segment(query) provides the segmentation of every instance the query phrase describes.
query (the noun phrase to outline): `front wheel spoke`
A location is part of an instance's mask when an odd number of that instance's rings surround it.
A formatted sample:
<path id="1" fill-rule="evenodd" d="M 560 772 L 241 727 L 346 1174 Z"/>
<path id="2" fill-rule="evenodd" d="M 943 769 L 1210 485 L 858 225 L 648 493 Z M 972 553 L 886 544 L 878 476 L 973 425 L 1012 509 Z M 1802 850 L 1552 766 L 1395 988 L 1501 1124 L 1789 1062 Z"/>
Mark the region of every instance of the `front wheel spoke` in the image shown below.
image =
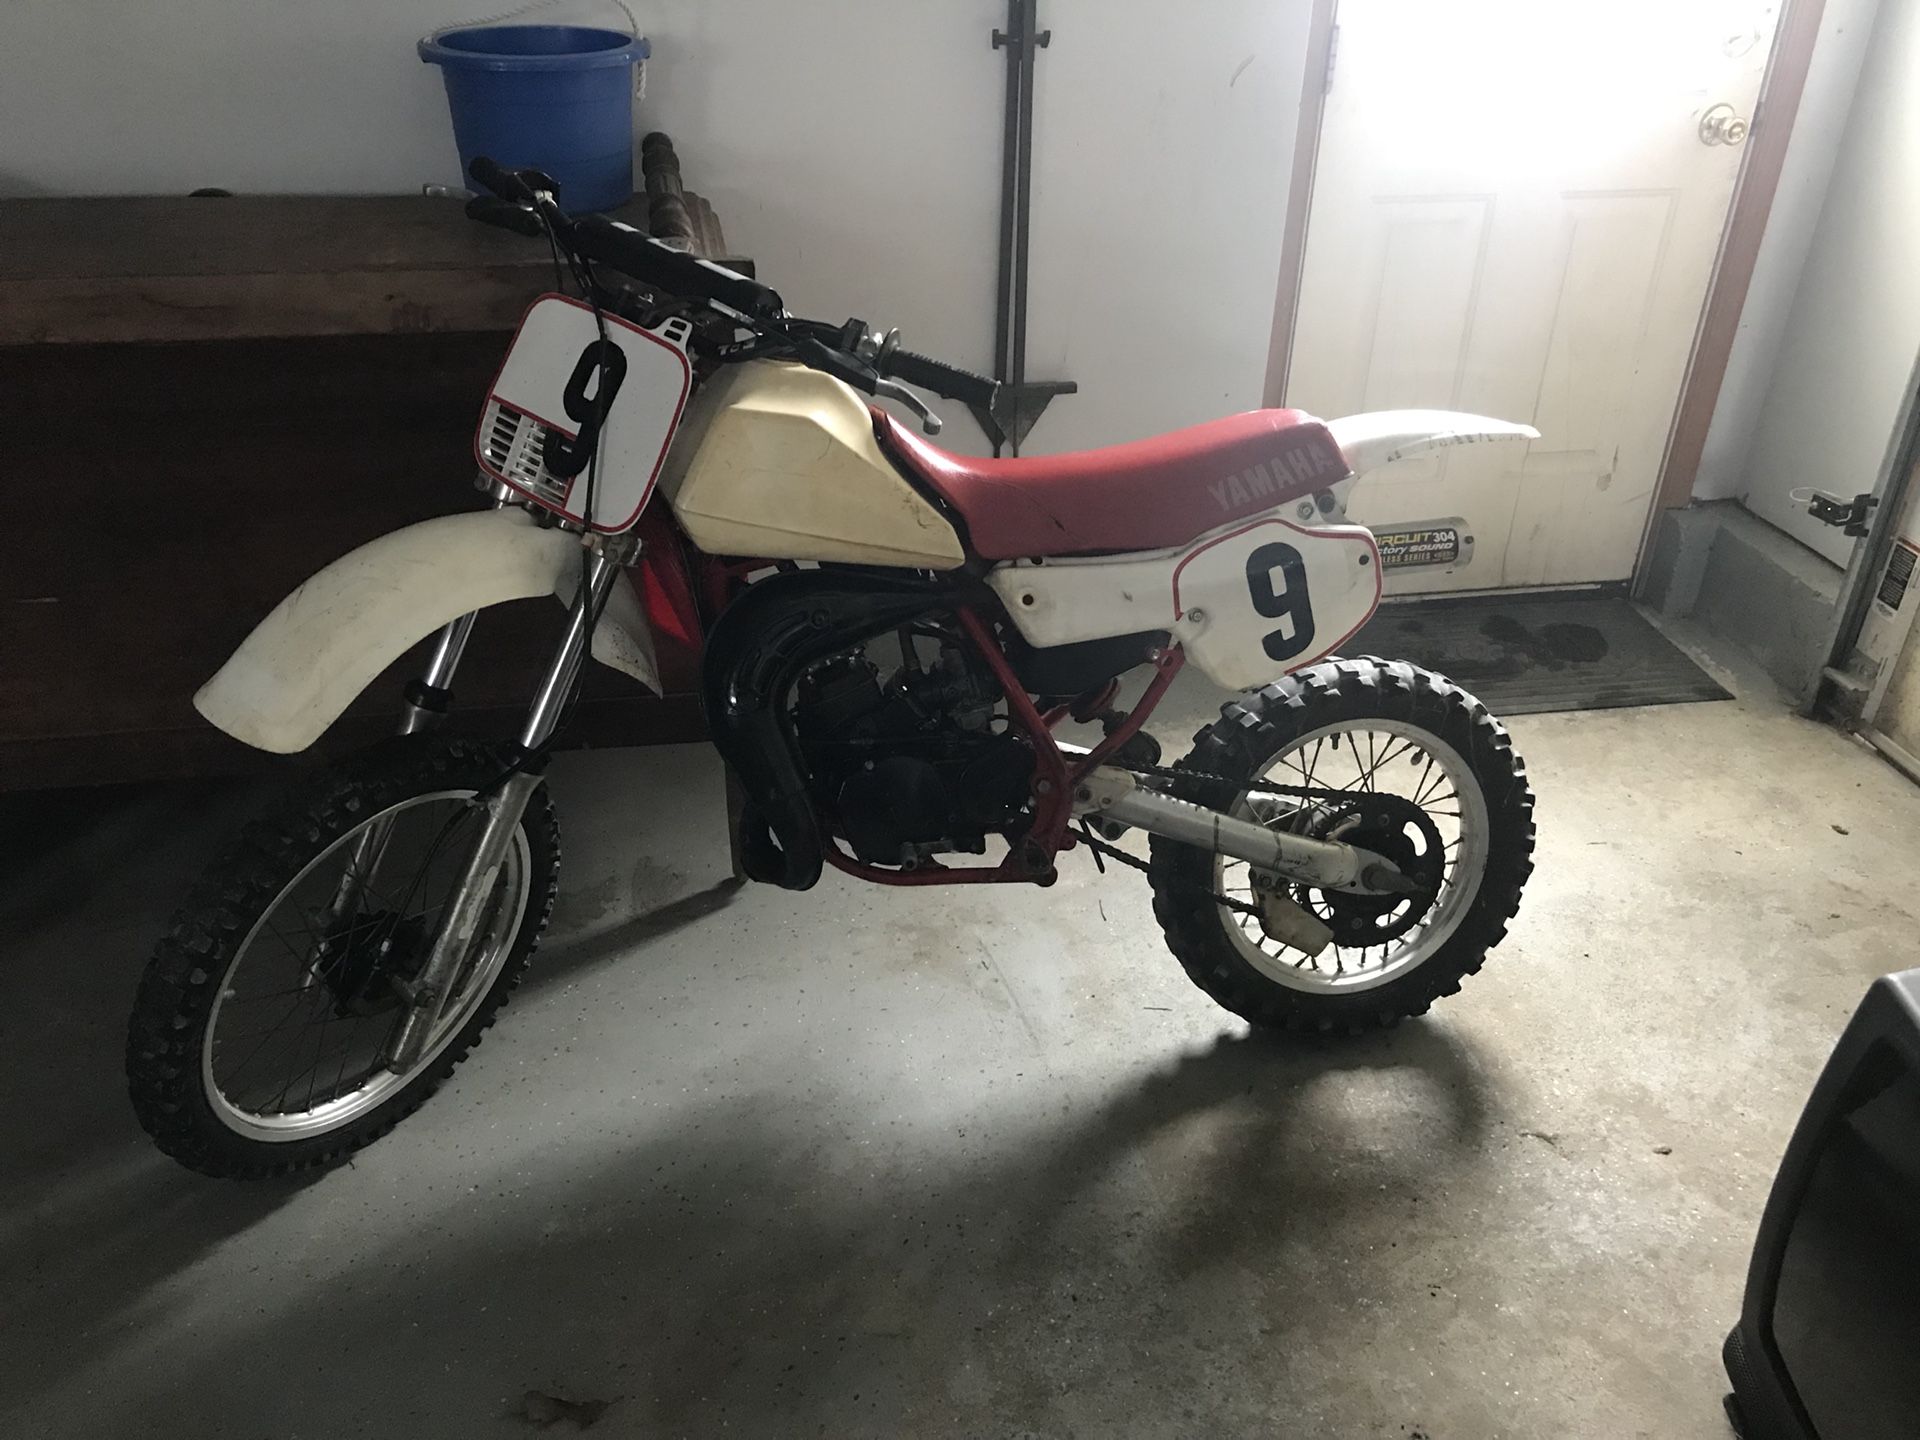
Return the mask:
<path id="1" fill-rule="evenodd" d="M 399 908 L 390 897 L 389 893 L 375 886 L 372 878 L 374 871 L 370 870 L 364 874 L 360 874 L 350 858 L 342 871 L 340 883 L 352 882 L 360 897 L 371 897 L 382 909 L 393 910 Z M 356 914 L 363 907 L 356 905 Z"/>
<path id="2" fill-rule="evenodd" d="M 273 1035 L 278 1034 L 285 1025 L 300 1009 L 304 1001 L 312 992 L 302 989 L 296 992 L 297 998 L 289 1005 L 276 1022 L 263 1032 L 261 1041 L 229 1075 L 229 1083 L 235 1083 L 260 1055 Z M 222 1042 L 217 1033 L 213 1038 L 213 1043 L 216 1047 Z"/>
<path id="3" fill-rule="evenodd" d="M 310 1114 L 314 1106 L 314 1096 L 320 1069 L 326 1056 L 328 1035 L 326 1025 L 321 1025 L 318 1029 L 318 1041 L 316 1045 L 314 1062 L 308 1071 L 308 1083 L 302 1109 Z M 351 1030 L 348 1034 L 349 1047 L 351 1042 Z"/>
<path id="4" fill-rule="evenodd" d="M 342 1047 L 339 1066 L 336 1071 L 335 1078 L 327 1094 L 326 1103 L 332 1103 L 341 1097 L 344 1087 L 344 1078 L 349 1060 L 354 1052 L 350 1043 Z"/>
<path id="5" fill-rule="evenodd" d="M 223 1008 L 244 1004 L 250 1004 L 291 995 L 298 996 L 310 996 L 316 993 L 312 985 L 301 985 L 279 990 L 265 992 L 255 995 L 240 996 L 234 995 L 224 996 L 221 1002 Z"/>
<path id="6" fill-rule="evenodd" d="M 314 956 L 319 947 L 318 943 L 311 944 L 304 950 L 293 944 L 272 922 L 270 917 L 263 917 L 263 927 L 295 960 L 303 972 L 311 972 Z"/>
<path id="7" fill-rule="evenodd" d="M 316 1052 L 316 1059 L 308 1067 L 292 1072 L 271 1103 L 276 1112 L 285 1113 L 283 1106 L 294 1085 L 311 1073 L 312 1069 L 320 1063 Z M 296 1034 L 294 1040 L 281 1050 L 280 1054 L 297 1056 L 302 1047 L 300 1034 Z M 321 1047 L 325 1047 L 325 1029 L 343 1017 L 329 1016 L 320 1021 L 317 1028 L 321 1036 Z"/>

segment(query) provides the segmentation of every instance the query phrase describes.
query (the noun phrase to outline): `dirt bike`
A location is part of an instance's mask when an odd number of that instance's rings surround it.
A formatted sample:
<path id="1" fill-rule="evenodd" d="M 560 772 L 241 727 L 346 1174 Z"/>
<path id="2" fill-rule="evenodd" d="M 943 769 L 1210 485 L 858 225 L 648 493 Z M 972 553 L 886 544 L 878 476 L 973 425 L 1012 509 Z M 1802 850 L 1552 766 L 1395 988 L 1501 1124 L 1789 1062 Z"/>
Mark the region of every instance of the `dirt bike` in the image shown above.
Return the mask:
<path id="1" fill-rule="evenodd" d="M 1383 586 L 1374 536 L 1344 517 L 1350 487 L 1370 469 L 1444 445 L 1534 437 L 1529 427 L 1449 412 L 1381 412 L 1324 423 L 1296 410 L 1261 409 L 1136 443 L 1056 456 L 981 459 L 937 449 L 863 396 L 896 401 L 935 434 L 940 422 L 910 385 L 997 416 L 1008 397 L 994 381 L 901 349 L 896 334 L 793 317 L 776 291 L 600 216 L 569 216 L 545 176 L 478 160 L 472 218 L 550 242 L 579 293 L 544 295 L 526 312 L 483 407 L 474 450 L 494 507 L 414 524 L 335 561 L 285 597 L 194 698 L 205 719 L 249 745 L 281 754 L 307 749 L 379 674 L 437 631 L 394 737 L 313 777 L 211 864 L 145 969 L 130 1027 L 127 1074 L 138 1119 L 167 1154 L 210 1175 L 261 1176 L 332 1162 L 385 1133 L 423 1101 L 476 1043 L 525 971 L 555 902 L 559 836 L 542 775 L 588 656 L 658 689 L 655 631 L 699 645 L 704 718 L 727 767 L 736 870 L 753 880 L 806 891 L 829 867 L 883 885 L 1050 883 L 1066 850 L 1145 870 L 1169 948 L 1201 990 L 1254 1025 L 1332 1032 L 1392 1023 L 1453 992 L 1505 932 L 1532 864 L 1532 793 L 1505 729 L 1469 693 L 1399 660 L 1330 658 L 1374 614 Z M 568 621 L 514 746 L 483 743 L 443 728 L 477 611 L 545 594 L 569 604 Z M 1187 662 L 1239 695 L 1172 766 L 1143 725 Z M 1116 844 L 1129 829 L 1149 836 L 1149 861 Z M 1145 679 L 1130 707 L 1116 705 L 1122 678 Z M 1071 722 L 1097 742 L 1082 748 L 1055 733 Z"/>

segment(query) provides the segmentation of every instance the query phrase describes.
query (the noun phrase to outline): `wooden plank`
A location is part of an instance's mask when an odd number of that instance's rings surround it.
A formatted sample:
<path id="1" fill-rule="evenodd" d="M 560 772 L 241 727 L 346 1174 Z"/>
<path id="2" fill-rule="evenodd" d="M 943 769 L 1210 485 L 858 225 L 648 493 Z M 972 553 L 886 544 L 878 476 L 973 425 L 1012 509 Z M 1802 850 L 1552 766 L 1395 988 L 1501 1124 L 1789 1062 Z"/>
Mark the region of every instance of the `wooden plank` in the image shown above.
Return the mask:
<path id="1" fill-rule="evenodd" d="M 422 197 L 248 197 L 215 198 L 29 199 L 0 201 L 0 345 L 233 339 L 316 335 L 485 331 L 512 328 L 531 297 L 552 286 L 552 259 L 545 244 L 468 221 L 457 201 Z M 619 211 L 621 219 L 643 221 L 643 206 Z"/>
<path id="2" fill-rule="evenodd" d="M 417 196 L 235 196 L 218 198 L 153 197 L 39 198 L 0 201 L 0 281 L 276 274 L 328 275 L 348 270 L 422 270 L 506 266 L 551 271 L 545 244 L 467 220 L 458 200 Z"/>
<path id="3" fill-rule="evenodd" d="M 167 342 L 349 335 L 512 331 L 534 298 L 551 287 L 551 271 L 497 267 L 471 270 L 407 271 L 349 271 L 323 277 L 293 273 L 222 276 L 160 276 L 137 279 L 52 279 L 17 285 L 0 280 L 0 345 Z"/>

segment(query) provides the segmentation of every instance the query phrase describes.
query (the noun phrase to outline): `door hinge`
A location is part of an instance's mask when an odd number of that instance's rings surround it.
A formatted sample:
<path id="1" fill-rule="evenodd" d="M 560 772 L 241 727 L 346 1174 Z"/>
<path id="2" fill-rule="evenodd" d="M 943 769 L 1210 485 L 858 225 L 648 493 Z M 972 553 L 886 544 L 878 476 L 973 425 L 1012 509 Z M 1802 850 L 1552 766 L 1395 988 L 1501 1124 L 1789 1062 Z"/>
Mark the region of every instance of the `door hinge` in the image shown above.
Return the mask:
<path id="1" fill-rule="evenodd" d="M 1814 489 L 1807 500 L 1808 512 L 1816 521 L 1842 530 L 1846 535 L 1861 539 L 1869 534 L 1869 517 L 1879 502 L 1878 496 L 1868 493 L 1857 494 L 1849 500 L 1830 492 Z"/>
<path id="2" fill-rule="evenodd" d="M 1337 57 L 1340 29 L 1337 23 L 1330 27 L 1326 64 L 1323 79 L 1323 95 L 1330 94 L 1332 88 Z"/>

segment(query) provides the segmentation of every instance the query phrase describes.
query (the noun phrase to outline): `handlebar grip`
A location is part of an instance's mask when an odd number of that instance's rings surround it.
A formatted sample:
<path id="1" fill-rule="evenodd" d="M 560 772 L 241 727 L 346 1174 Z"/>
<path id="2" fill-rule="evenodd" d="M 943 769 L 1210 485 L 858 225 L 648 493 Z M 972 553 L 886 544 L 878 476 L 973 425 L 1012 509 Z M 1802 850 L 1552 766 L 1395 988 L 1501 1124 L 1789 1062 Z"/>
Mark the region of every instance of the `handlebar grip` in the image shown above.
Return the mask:
<path id="1" fill-rule="evenodd" d="M 636 279 L 680 296 L 712 300 L 749 317 L 772 318 L 784 312 L 784 302 L 776 291 L 738 273 L 663 245 L 629 226 L 596 214 L 575 219 L 570 232 L 575 251 L 589 259 L 601 262 Z"/>
<path id="2" fill-rule="evenodd" d="M 465 214 L 472 220 L 533 238 L 542 238 L 545 233 L 545 227 L 539 216 L 531 208 L 489 196 L 476 196 L 465 204 Z"/>
<path id="3" fill-rule="evenodd" d="M 895 378 L 967 405 L 991 406 L 999 382 L 984 376 L 908 351 L 895 349 L 885 361 L 886 373 Z"/>
<path id="4" fill-rule="evenodd" d="M 516 204 L 530 204 L 534 198 L 533 190 L 515 173 L 483 154 L 474 158 L 468 165 L 469 176 L 485 189 L 501 199 Z"/>

